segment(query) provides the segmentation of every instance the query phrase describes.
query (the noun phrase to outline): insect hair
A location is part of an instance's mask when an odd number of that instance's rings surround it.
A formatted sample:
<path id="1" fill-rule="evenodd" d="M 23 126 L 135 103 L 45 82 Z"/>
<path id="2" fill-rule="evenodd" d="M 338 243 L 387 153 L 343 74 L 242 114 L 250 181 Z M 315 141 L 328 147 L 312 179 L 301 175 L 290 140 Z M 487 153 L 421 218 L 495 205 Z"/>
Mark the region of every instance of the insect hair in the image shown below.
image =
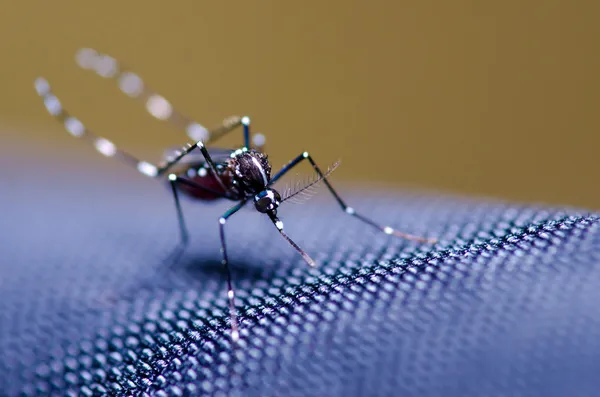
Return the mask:
<path id="1" fill-rule="evenodd" d="M 313 174 L 313 175 L 289 185 L 285 189 L 282 195 L 282 202 L 289 200 L 291 202 L 300 204 L 308 200 L 317 193 L 318 188 L 318 184 L 326 178 L 337 169 L 342 160 L 338 160 L 327 169 L 323 175 Z"/>

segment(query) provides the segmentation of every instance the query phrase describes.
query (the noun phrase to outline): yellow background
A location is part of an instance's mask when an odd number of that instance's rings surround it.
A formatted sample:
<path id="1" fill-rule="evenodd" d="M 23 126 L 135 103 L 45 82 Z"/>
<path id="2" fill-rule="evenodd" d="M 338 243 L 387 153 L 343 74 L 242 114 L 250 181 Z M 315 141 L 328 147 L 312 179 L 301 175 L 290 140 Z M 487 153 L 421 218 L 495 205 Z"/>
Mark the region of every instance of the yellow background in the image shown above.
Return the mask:
<path id="1" fill-rule="evenodd" d="M 78 47 L 92 47 L 124 61 L 183 112 L 209 126 L 232 114 L 251 114 L 254 128 L 268 136 L 268 152 L 276 168 L 306 149 L 325 167 L 339 158 L 343 160 L 335 179 L 349 181 L 375 181 L 522 200 L 600 208 L 599 164 L 600 46 L 600 1 L 515 0 L 501 1 L 243 1 L 3 1 L 0 14 L 0 122 L 5 125 L 1 138 L 3 147 L 34 141 L 38 154 L 68 162 L 75 150 L 91 158 L 100 156 L 70 137 L 45 112 L 33 89 L 33 79 L 41 74 L 48 78 L 63 104 L 95 131 L 127 149 L 154 160 L 164 147 L 185 142 L 185 135 L 145 115 L 142 107 L 120 94 L 115 85 L 77 68 L 72 58 Z M 224 143 L 241 142 L 238 135 Z"/>

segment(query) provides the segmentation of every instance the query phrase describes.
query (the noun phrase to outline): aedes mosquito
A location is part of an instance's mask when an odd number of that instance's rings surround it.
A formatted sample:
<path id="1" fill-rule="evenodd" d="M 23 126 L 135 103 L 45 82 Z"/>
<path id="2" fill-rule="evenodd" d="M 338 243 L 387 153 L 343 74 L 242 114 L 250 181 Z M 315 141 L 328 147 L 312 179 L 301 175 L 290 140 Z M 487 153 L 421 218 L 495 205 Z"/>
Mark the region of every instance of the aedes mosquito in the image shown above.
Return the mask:
<path id="1" fill-rule="evenodd" d="M 167 121 L 186 131 L 187 135 L 194 143 L 188 144 L 178 150 L 171 150 L 166 153 L 164 160 L 157 165 L 142 160 L 116 147 L 114 143 L 93 133 L 79 120 L 68 113 L 62 106 L 59 100 L 52 92 L 49 83 L 42 77 L 35 80 L 35 87 L 49 113 L 60 121 L 73 136 L 83 138 L 91 142 L 102 155 L 117 158 L 137 168 L 139 172 L 154 179 L 166 175 L 171 187 L 177 213 L 182 248 L 188 243 L 188 234 L 179 199 L 179 192 L 199 200 L 226 199 L 239 202 L 219 217 L 219 228 L 221 243 L 222 261 L 227 277 L 227 291 L 231 320 L 231 337 L 235 343 L 239 338 L 238 324 L 235 307 L 235 298 L 225 241 L 225 225 L 228 219 L 251 201 L 258 212 L 266 214 L 284 239 L 298 251 L 308 265 L 315 266 L 313 259 L 285 233 L 283 222 L 277 217 L 277 209 L 283 202 L 303 193 L 321 181 L 325 184 L 344 212 L 356 218 L 386 234 L 416 241 L 434 243 L 434 239 L 428 239 L 404 233 L 387 226 L 383 226 L 360 214 L 345 203 L 328 181 L 327 176 L 337 167 L 337 163 L 324 173 L 305 150 L 272 176 L 268 156 L 261 151 L 265 138 L 257 133 L 251 141 L 250 118 L 235 116 L 227 117 L 219 127 L 210 130 L 176 111 L 166 99 L 147 86 L 139 76 L 106 54 L 101 54 L 92 49 L 80 49 L 76 57 L 80 67 L 94 71 L 104 78 L 116 80 L 121 90 L 127 95 L 145 104 L 146 110 L 157 119 Z M 316 173 L 316 177 L 304 184 L 288 190 L 282 195 L 272 186 L 289 171 L 304 160 L 308 161 Z M 243 146 L 237 150 L 207 149 L 208 145 L 240 126 L 243 130 Z"/>

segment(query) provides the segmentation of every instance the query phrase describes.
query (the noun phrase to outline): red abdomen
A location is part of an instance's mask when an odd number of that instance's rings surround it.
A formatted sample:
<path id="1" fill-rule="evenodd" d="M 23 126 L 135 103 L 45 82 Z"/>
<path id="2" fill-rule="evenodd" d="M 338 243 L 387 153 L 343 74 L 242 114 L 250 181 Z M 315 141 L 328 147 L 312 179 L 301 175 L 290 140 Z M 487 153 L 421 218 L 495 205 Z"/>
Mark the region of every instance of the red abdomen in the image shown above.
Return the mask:
<path id="1" fill-rule="evenodd" d="M 177 190 L 194 199 L 210 201 L 223 198 L 225 191 L 231 187 L 233 182 L 231 173 L 228 167 L 229 155 L 232 151 L 215 151 L 211 149 L 210 151 L 223 183 L 226 188 L 224 189 L 208 166 L 199 153 L 195 155 L 191 154 L 184 158 L 186 161 L 181 161 L 173 167 L 170 171 L 176 174 L 180 178 L 180 182 L 176 183 Z M 183 183 L 189 180 L 190 184 Z"/>
<path id="2" fill-rule="evenodd" d="M 191 197 L 202 200 L 214 200 L 222 198 L 225 193 L 225 191 L 216 179 L 215 176 L 209 173 L 207 176 L 201 176 L 197 175 L 193 177 L 182 176 L 186 179 L 209 190 L 207 190 L 188 185 L 179 184 L 179 190 Z"/>

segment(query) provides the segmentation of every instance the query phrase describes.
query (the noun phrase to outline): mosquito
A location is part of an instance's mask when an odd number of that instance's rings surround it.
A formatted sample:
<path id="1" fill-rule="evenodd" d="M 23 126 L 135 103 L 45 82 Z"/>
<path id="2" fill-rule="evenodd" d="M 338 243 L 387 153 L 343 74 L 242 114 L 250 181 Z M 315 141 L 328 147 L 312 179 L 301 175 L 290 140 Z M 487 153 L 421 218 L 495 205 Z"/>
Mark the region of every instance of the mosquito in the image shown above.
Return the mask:
<path id="1" fill-rule="evenodd" d="M 251 119 L 247 116 L 230 116 L 215 128 L 209 129 L 175 110 L 168 100 L 146 85 L 140 76 L 112 57 L 85 47 L 77 52 L 76 59 L 79 66 L 92 71 L 103 78 L 115 80 L 123 93 L 144 104 L 147 111 L 154 118 L 168 122 L 185 131 L 191 142 L 180 148 L 168 150 L 160 163 L 156 164 L 142 160 L 119 148 L 111 141 L 95 134 L 78 119 L 70 115 L 53 93 L 47 80 L 42 77 L 35 79 L 35 89 L 41 97 L 48 112 L 58 120 L 71 135 L 89 141 L 99 153 L 107 157 L 114 157 L 134 167 L 146 177 L 159 178 L 166 176 L 172 192 L 178 220 L 181 247 L 185 247 L 190 239 L 180 202 L 180 193 L 201 201 L 225 199 L 237 202 L 218 219 L 221 246 L 222 262 L 227 278 L 227 294 L 231 323 L 231 337 L 234 342 L 239 341 L 239 328 L 235 306 L 235 297 L 225 238 L 225 225 L 230 218 L 248 203 L 252 203 L 257 211 L 267 215 L 283 238 L 298 252 L 309 266 L 314 267 L 316 262 L 284 232 L 284 225 L 278 216 L 278 208 L 282 203 L 307 193 L 319 182 L 323 182 L 344 212 L 386 234 L 425 243 L 434 243 L 434 240 L 403 233 L 389 226 L 384 226 L 360 214 L 343 200 L 330 183 L 328 177 L 338 166 L 339 162 L 323 172 L 308 152 L 304 151 L 274 174 L 267 156 L 263 151 L 265 140 L 262 134 L 251 134 Z M 316 173 L 315 177 L 280 194 L 273 186 L 278 180 L 303 161 L 308 161 Z M 234 150 L 207 147 L 220 138 L 241 126 L 243 136 L 243 146 Z"/>

